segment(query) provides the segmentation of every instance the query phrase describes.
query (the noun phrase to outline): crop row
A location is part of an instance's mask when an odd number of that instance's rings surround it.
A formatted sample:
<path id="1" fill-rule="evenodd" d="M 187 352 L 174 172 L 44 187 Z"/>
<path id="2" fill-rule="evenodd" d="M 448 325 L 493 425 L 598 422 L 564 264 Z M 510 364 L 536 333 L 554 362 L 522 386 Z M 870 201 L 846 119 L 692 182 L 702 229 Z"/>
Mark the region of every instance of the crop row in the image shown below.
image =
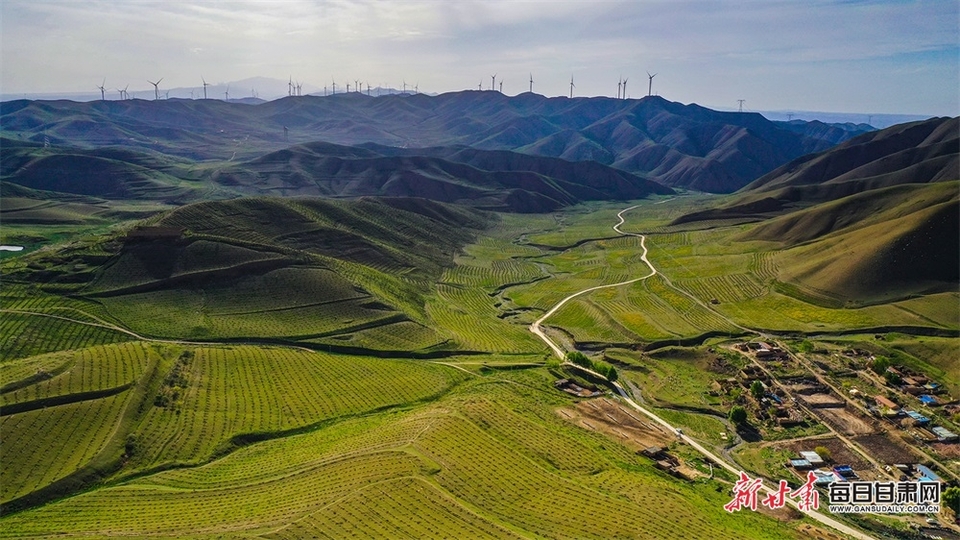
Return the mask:
<path id="1" fill-rule="evenodd" d="M 763 281 L 771 280 L 777 278 L 779 274 L 779 268 L 776 261 L 777 252 L 771 251 L 758 252 L 753 255 L 750 265 L 750 270 Z"/>
<path id="2" fill-rule="evenodd" d="M 756 282 L 750 274 L 739 274 L 731 274 L 691 280 L 677 281 L 678 285 L 690 291 L 703 301 L 710 301 L 716 299 L 721 302 L 735 302 L 760 296 L 766 293 L 766 289 Z"/>
<path id="3" fill-rule="evenodd" d="M 463 289 L 442 284 L 437 286 L 437 297 L 429 301 L 427 306 L 430 317 L 438 326 L 451 333 L 461 346 L 468 349 L 495 352 L 523 352 L 541 348 L 525 328 L 501 320 L 496 317 L 496 311 L 490 303 L 492 299 L 477 289 Z"/>
<path id="4" fill-rule="evenodd" d="M 434 478 L 453 495 L 482 510 L 493 518 L 546 537 L 606 538 L 636 536 L 638 526 L 660 513 L 670 510 L 666 507 L 641 509 L 616 497 L 611 497 L 549 472 L 505 445 L 486 435 L 471 423 L 460 419 L 448 418 L 425 436 L 417 445 L 424 453 L 446 465 Z M 669 527 L 663 526 L 663 532 L 668 533 Z M 696 531 L 685 531 L 696 537 Z M 654 537 L 658 531 L 650 531 Z M 661 537 L 673 536 L 665 533 Z"/>
<path id="5" fill-rule="evenodd" d="M 5 501 L 27 494 L 73 472 L 93 458 L 108 440 L 128 398 L 129 391 L 106 398 L 63 405 L 0 417 L 0 438 L 3 442 L 3 465 L 0 469 L 0 500 Z"/>
<path id="6" fill-rule="evenodd" d="M 140 465 L 173 461 L 194 461 L 206 458 L 217 447 L 236 434 L 292 429 L 336 417 L 415 401 L 439 392 L 459 377 L 453 370 L 432 364 L 338 356 L 284 349 L 273 349 L 242 346 L 231 348 L 198 348 L 184 375 L 186 382 L 179 411 L 155 407 L 148 412 L 138 436 L 143 447 Z"/>
<path id="7" fill-rule="evenodd" d="M 391 479 L 415 475 L 420 471 L 420 461 L 410 454 L 399 452 L 383 452 L 362 455 L 269 481 L 222 489 L 215 485 L 198 490 L 158 489 L 154 486 L 133 484 L 98 490 L 5 519 L 3 536 L 66 533 L 107 535 L 136 535 L 159 534 L 174 536 L 202 534 L 219 534 L 280 526 L 298 519 L 323 506 L 339 499 L 350 492 Z"/>
<path id="8" fill-rule="evenodd" d="M 588 300 L 583 300 L 578 298 L 567 303 L 544 323 L 551 326 L 558 326 L 571 333 L 576 341 L 593 341 L 613 343 L 621 343 L 634 341 L 635 337 L 625 335 L 613 320 L 593 303 Z"/>
<path id="9" fill-rule="evenodd" d="M 66 320 L 29 314 L 5 313 L 0 318 L 0 359 L 10 360 L 58 351 L 80 349 L 96 345 L 127 341 L 132 339 L 129 335 L 106 328 L 73 322 Z"/>
<path id="10" fill-rule="evenodd" d="M 314 339 L 305 340 L 310 343 L 357 347 L 380 350 L 390 350 L 413 351 L 430 348 L 445 340 L 434 328 L 411 321 L 401 321 L 390 324 L 386 324 L 349 333 Z"/>
<path id="11" fill-rule="evenodd" d="M 73 363 L 68 370 L 56 376 L 25 387 L 4 396 L 4 404 L 24 402 L 76 393 L 116 388 L 133 382 L 141 376 L 148 360 L 147 348 L 141 342 L 126 342 L 128 343 L 94 346 L 71 353 Z"/>
<path id="12" fill-rule="evenodd" d="M 350 496 L 327 507 L 270 536 L 272 538 L 323 538 L 332 539 L 355 538 L 499 538 L 520 537 L 451 501 L 449 495 L 424 480 L 413 478 L 401 478 L 353 492 Z"/>
<path id="13" fill-rule="evenodd" d="M 389 317 L 397 312 L 365 307 L 367 299 L 363 298 L 325 304 L 263 311 L 219 315 L 210 311 L 218 308 L 218 300 L 204 291 L 182 290 L 160 291 L 105 298 L 104 303 L 115 317 L 127 322 L 134 331 L 153 336 L 176 336 L 200 338 L 211 337 L 271 337 L 308 335 L 328 332 Z"/>

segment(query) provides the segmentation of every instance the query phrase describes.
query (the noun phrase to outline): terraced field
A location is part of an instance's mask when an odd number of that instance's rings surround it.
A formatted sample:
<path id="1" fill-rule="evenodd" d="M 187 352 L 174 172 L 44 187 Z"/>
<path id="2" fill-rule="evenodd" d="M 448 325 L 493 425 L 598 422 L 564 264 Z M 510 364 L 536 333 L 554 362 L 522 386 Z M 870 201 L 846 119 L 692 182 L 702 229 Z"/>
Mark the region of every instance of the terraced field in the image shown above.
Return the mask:
<path id="1" fill-rule="evenodd" d="M 552 410 L 569 402 L 563 394 L 548 390 L 531 394 L 527 388 L 549 382 L 545 372 L 510 372 L 471 381 L 433 404 L 405 412 L 388 412 L 343 420 L 306 433 L 251 445 L 207 465 L 156 473 L 2 518 L 2 537 L 67 533 L 108 537 L 133 535 L 184 536 L 199 538 L 264 535 L 277 538 L 375 536 L 468 537 L 583 537 L 682 538 L 693 534 L 711 537 L 737 535 L 749 530 L 758 539 L 798 536 L 795 529 L 758 514 L 729 515 L 721 509 L 725 496 L 704 485 L 676 483 L 627 450 L 597 434 L 566 424 Z"/>

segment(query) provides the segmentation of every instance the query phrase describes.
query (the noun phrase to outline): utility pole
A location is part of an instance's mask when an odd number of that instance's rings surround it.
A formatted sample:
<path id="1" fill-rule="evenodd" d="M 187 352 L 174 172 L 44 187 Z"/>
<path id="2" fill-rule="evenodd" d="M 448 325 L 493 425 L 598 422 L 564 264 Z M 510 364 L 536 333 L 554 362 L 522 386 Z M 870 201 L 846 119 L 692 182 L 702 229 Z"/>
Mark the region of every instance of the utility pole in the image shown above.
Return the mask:
<path id="1" fill-rule="evenodd" d="M 743 104 L 745 101 L 745 99 L 738 99 L 739 107 L 739 108 L 738 112 L 741 113 L 743 112 Z"/>

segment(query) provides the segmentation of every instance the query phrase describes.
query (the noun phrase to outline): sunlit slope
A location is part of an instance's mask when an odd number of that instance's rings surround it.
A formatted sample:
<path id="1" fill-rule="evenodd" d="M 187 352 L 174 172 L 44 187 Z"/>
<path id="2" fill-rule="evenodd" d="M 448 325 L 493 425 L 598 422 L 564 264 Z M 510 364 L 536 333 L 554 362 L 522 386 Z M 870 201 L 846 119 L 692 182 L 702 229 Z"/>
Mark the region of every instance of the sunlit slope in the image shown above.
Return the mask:
<path id="1" fill-rule="evenodd" d="M 199 463 L 256 441 L 279 437 L 338 418 L 430 399 L 463 378 L 460 371 L 427 363 L 334 355 L 299 350 L 245 346 L 176 348 L 128 342 L 50 356 L 50 375 L 38 378 L 25 372 L 2 387 L 0 421 L 4 444 L 2 504 L 9 508 L 21 508 L 66 495 L 104 477 L 178 464 Z"/>
<path id="2" fill-rule="evenodd" d="M 189 205 L 154 219 L 143 235 L 104 236 L 95 246 L 79 250 L 35 254 L 18 263 L 9 274 L 13 288 L 5 294 L 17 295 L 17 282 L 27 287 L 39 285 L 48 292 L 69 293 L 90 305 L 74 308 L 94 315 L 144 336 L 173 339 L 262 340 L 301 342 L 343 348 L 410 351 L 434 347 L 458 348 L 427 321 L 424 296 L 459 249 L 485 226 L 489 218 L 472 211 L 422 200 L 364 200 L 350 201 L 242 199 Z M 9 307 L 24 310 L 30 305 L 26 291 Z M 150 238 L 150 231 L 163 232 Z"/>
<path id="3" fill-rule="evenodd" d="M 680 482 L 654 469 L 649 461 L 606 437 L 567 422 L 556 409 L 571 406 L 573 399 L 553 390 L 536 391 L 531 388 L 549 388 L 553 377 L 541 370 L 474 378 L 432 403 L 406 411 L 388 412 L 335 421 L 309 432 L 255 444 L 202 467 L 188 467 L 135 478 L 120 485 L 99 489 L 1 519 L 3 537 L 50 536 L 67 532 L 78 536 L 245 537 L 294 538 L 313 537 L 522 538 L 526 537 L 631 538 L 739 537 L 778 538 L 800 536 L 794 528 L 754 511 L 732 515 L 721 508 L 730 498 L 709 484 Z"/>
<path id="4" fill-rule="evenodd" d="M 888 299 L 899 299 L 915 294 L 931 292 L 955 291 L 960 277 L 960 241 L 960 205 L 955 194 L 952 199 L 906 215 L 851 231 L 827 236 L 813 243 L 785 251 L 780 260 L 785 270 L 780 276 L 784 281 L 795 282 L 813 289 L 824 291 L 840 299 L 872 303 Z"/>
<path id="5" fill-rule="evenodd" d="M 716 207 L 689 213 L 673 220 L 672 225 L 693 228 L 761 221 L 735 237 L 741 241 L 768 241 L 785 251 L 776 257 L 779 268 L 776 278 L 785 284 L 779 290 L 827 305 L 863 305 L 908 298 L 918 294 L 957 291 L 960 263 L 960 200 L 957 180 L 960 173 L 960 139 L 957 118 L 940 118 L 900 125 L 856 137 L 826 152 L 805 156 L 766 175 Z"/>

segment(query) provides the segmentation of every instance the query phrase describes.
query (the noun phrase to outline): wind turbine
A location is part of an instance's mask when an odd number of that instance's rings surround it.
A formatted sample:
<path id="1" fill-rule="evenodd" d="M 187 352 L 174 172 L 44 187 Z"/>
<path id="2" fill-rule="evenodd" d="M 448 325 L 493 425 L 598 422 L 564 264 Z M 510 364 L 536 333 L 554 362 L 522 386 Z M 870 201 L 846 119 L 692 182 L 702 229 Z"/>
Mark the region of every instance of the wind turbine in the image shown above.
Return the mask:
<path id="1" fill-rule="evenodd" d="M 229 86 L 227 86 L 225 92 L 225 101 L 228 101 L 229 99 Z"/>
<path id="2" fill-rule="evenodd" d="M 478 85 L 478 91 L 482 91 L 482 79 L 481 81 Z"/>
<path id="3" fill-rule="evenodd" d="M 130 84 L 126 85 L 122 92 L 123 96 L 125 96 L 125 98 L 129 99 L 129 94 L 127 90 L 129 86 L 129 85 Z"/>
<path id="4" fill-rule="evenodd" d="M 169 90 L 167 91 L 165 91 L 165 99 L 169 100 Z"/>
<path id="5" fill-rule="evenodd" d="M 120 95 L 120 100 L 123 100 L 124 96 L 124 90 L 122 89 L 117 88 L 117 90 Z"/>
<path id="6" fill-rule="evenodd" d="M 371 88 L 369 81 L 367 83 L 366 81 L 367 91 L 367 96 L 370 96 Z"/>
<path id="7" fill-rule="evenodd" d="M 293 86 L 292 77 L 291 75 L 288 81 L 288 96 L 292 96 L 293 94 Z"/>
<path id="8" fill-rule="evenodd" d="M 335 79 L 332 79 L 332 95 L 335 95 L 336 93 L 336 86 Z"/>
<path id="9" fill-rule="evenodd" d="M 573 91 L 575 87 L 574 81 L 573 77 L 571 77 L 570 86 L 570 98 L 574 97 L 573 96 Z"/>
<path id="10" fill-rule="evenodd" d="M 405 80 L 405 78 L 402 83 L 403 90 L 403 94 L 406 94 L 407 90 L 406 91 L 407 86 Z"/>
<path id="11" fill-rule="evenodd" d="M 621 95 L 622 79 L 622 77 L 618 79 L 618 84 L 617 99 L 620 99 Z"/>
<path id="12" fill-rule="evenodd" d="M 355 91 L 357 92 L 361 92 L 360 87 L 360 82 L 359 80 L 355 80 Z"/>
<path id="13" fill-rule="evenodd" d="M 530 73 L 529 84 L 529 92 L 532 93 L 533 82 L 532 72 Z"/>
<path id="14" fill-rule="evenodd" d="M 159 100 L 159 92 L 158 87 L 159 83 L 163 80 L 162 79 L 161 77 L 156 83 L 152 82 L 148 80 L 148 82 L 154 86 L 155 88 L 155 100 Z"/>
<path id="15" fill-rule="evenodd" d="M 651 75 L 648 71 L 647 74 L 649 79 L 648 88 L 648 96 L 652 96 L 652 82 L 653 78 L 658 74 L 655 73 Z"/>
<path id="16" fill-rule="evenodd" d="M 623 87 L 622 94 L 622 99 L 626 100 L 626 92 L 627 78 L 624 78 L 622 82 Z"/>
<path id="17" fill-rule="evenodd" d="M 503 83 L 502 78 L 499 84 L 499 91 L 502 95 L 503 91 Z"/>
<path id="18" fill-rule="evenodd" d="M 104 87 L 105 83 L 105 79 L 104 77 L 102 84 L 96 87 L 101 91 L 101 100 L 104 101 L 105 99 L 105 91 Z"/>
<path id="19" fill-rule="evenodd" d="M 418 89 L 419 85 L 418 81 L 415 85 L 415 94 L 417 94 L 419 93 Z"/>
<path id="20" fill-rule="evenodd" d="M 350 86 L 348 82 L 346 85 L 346 93 L 349 93 L 350 91 Z"/>
<path id="21" fill-rule="evenodd" d="M 496 75 L 495 73 L 492 77 L 491 90 L 495 90 L 496 89 L 495 78 L 496 80 Z"/>
<path id="22" fill-rule="evenodd" d="M 207 91 L 206 93 L 207 86 L 210 86 L 209 82 L 208 84 L 202 76 L 201 78 L 203 83 L 203 87 L 204 99 L 207 99 Z"/>

